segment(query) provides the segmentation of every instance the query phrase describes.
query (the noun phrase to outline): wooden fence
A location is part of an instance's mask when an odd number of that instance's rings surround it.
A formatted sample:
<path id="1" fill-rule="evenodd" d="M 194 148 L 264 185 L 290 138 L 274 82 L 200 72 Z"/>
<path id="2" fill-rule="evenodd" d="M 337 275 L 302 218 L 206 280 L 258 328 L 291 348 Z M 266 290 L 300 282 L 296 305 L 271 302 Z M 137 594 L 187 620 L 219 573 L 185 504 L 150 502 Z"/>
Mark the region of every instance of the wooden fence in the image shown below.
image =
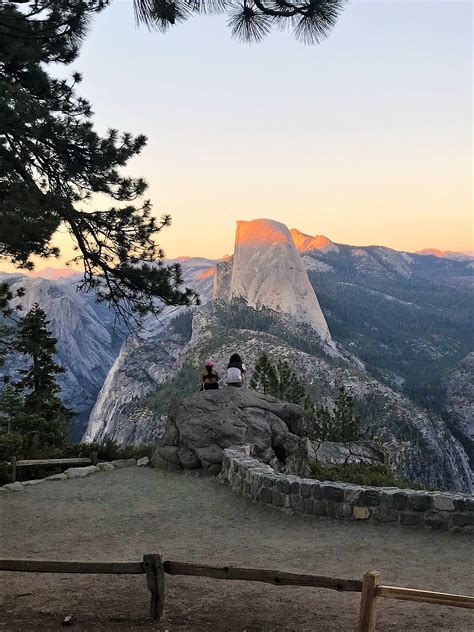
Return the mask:
<path id="1" fill-rule="evenodd" d="M 56 466 L 66 466 L 70 467 L 74 466 L 97 465 L 98 461 L 98 456 L 96 452 L 92 452 L 90 457 L 78 457 L 72 458 L 50 459 L 22 460 L 17 460 L 16 457 L 10 457 L 10 460 L 5 462 L 9 468 L 9 482 L 14 483 L 17 479 L 17 468 L 37 466 L 51 467 Z"/>
<path id="2" fill-rule="evenodd" d="M 0 560 L 0 571 L 47 573 L 114 574 L 145 574 L 150 595 L 150 614 L 153 619 L 160 620 L 163 612 L 165 593 L 165 574 L 208 577 L 217 579 L 264 582 L 279 586 L 303 586 L 361 593 L 358 632 L 375 632 L 377 598 L 387 598 L 474 609 L 474 597 L 470 596 L 383 585 L 377 572 L 371 571 L 364 574 L 362 580 L 345 579 L 307 574 L 299 574 L 269 570 L 232 567 L 222 567 L 162 560 L 160 554 L 146 554 L 141 562 L 82 562 L 15 560 Z"/>

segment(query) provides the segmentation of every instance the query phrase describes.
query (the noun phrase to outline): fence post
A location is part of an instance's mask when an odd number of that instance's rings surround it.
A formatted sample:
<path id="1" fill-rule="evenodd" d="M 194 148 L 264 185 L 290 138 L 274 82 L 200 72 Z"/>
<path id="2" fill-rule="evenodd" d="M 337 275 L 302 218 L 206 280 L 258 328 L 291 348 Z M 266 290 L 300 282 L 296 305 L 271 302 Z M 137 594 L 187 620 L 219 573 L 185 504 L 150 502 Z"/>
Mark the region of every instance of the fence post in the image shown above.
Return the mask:
<path id="1" fill-rule="evenodd" d="M 15 456 L 11 456 L 13 457 L 10 457 L 9 476 L 10 482 L 12 483 L 16 482 L 16 474 L 17 464 L 16 466 L 17 461 Z"/>
<path id="2" fill-rule="evenodd" d="M 164 570 L 162 560 L 160 554 L 147 554 L 143 556 L 143 563 L 147 581 L 147 586 L 151 593 L 150 606 L 150 616 L 159 622 L 162 616 L 163 612 L 165 593 L 165 581 Z"/>
<path id="3" fill-rule="evenodd" d="M 379 573 L 375 571 L 371 571 L 364 574 L 362 584 L 359 623 L 358 632 L 375 632 L 376 618 L 376 601 L 377 597 L 376 593 L 379 582 Z"/>

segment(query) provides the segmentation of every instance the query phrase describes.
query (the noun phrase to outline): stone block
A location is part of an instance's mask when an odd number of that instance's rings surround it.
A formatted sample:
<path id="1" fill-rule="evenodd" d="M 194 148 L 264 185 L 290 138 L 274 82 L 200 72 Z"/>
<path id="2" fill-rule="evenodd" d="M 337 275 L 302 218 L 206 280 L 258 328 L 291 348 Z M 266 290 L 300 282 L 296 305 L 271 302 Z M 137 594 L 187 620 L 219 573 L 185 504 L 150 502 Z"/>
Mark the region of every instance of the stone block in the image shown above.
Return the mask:
<path id="1" fill-rule="evenodd" d="M 303 498 L 310 498 L 312 495 L 313 484 L 306 482 L 301 482 L 300 485 L 300 493 Z"/>
<path id="2" fill-rule="evenodd" d="M 344 488 L 344 501 L 349 503 L 353 505 L 358 503 L 361 494 L 363 490 L 363 488 L 355 486 L 350 486 L 350 485 Z"/>
<path id="3" fill-rule="evenodd" d="M 67 475 L 64 473 L 59 473 L 47 477 L 43 480 L 48 481 L 66 480 L 67 479 Z M 114 469 L 113 466 L 112 469 Z"/>
<path id="4" fill-rule="evenodd" d="M 114 465 L 114 467 L 119 469 L 122 468 L 132 467 L 136 466 L 136 459 L 132 458 L 128 459 L 124 459 L 114 460 L 110 462 Z"/>
<path id="5" fill-rule="evenodd" d="M 64 473 L 65 473 L 68 479 L 77 479 L 85 477 L 96 472 L 100 471 L 100 467 L 92 465 L 85 467 L 71 468 L 67 469 Z"/>
<path id="6" fill-rule="evenodd" d="M 397 510 L 402 511 L 406 509 L 408 504 L 408 497 L 407 493 L 403 492 L 395 492 L 391 497 L 391 504 L 393 508 Z"/>
<path id="7" fill-rule="evenodd" d="M 276 489 L 281 492 L 285 494 L 289 494 L 290 492 L 290 485 L 287 479 L 285 478 L 279 478 L 277 481 L 276 485 Z"/>
<path id="8" fill-rule="evenodd" d="M 370 511 L 368 507 L 357 506 L 353 506 L 353 518 L 356 520 L 364 520 L 369 519 L 370 515 Z"/>
<path id="9" fill-rule="evenodd" d="M 418 525 L 422 523 L 422 518 L 423 518 L 422 514 L 408 513 L 403 513 L 399 515 L 399 523 L 402 525 Z"/>
<path id="10" fill-rule="evenodd" d="M 316 500 L 322 498 L 322 494 L 321 485 L 320 483 L 315 483 L 311 486 L 312 490 L 312 498 Z"/>
<path id="11" fill-rule="evenodd" d="M 307 514 L 313 514 L 314 512 L 314 500 L 310 498 L 305 498 L 303 499 L 304 505 L 304 512 Z"/>
<path id="12" fill-rule="evenodd" d="M 474 498 L 466 498 L 465 501 L 465 510 L 470 512 L 474 512 Z"/>
<path id="13" fill-rule="evenodd" d="M 101 471 L 111 471 L 115 470 L 115 468 L 113 464 L 109 462 L 101 462 L 103 463 L 99 463 L 98 466 Z"/>
<path id="14" fill-rule="evenodd" d="M 138 467 L 142 467 L 150 465 L 149 464 L 150 460 L 148 456 L 145 456 L 137 460 L 136 464 Z"/>
<path id="15" fill-rule="evenodd" d="M 303 513 L 305 509 L 304 508 L 304 499 L 299 495 L 293 495 L 292 493 L 291 498 L 291 506 L 295 511 Z"/>
<path id="16" fill-rule="evenodd" d="M 379 522 L 394 522 L 398 521 L 399 514 L 398 511 L 392 508 L 383 505 L 375 508 L 372 513 L 372 518 Z"/>
<path id="17" fill-rule="evenodd" d="M 447 530 L 449 525 L 449 514 L 445 514 L 434 512 L 427 512 L 425 515 L 425 523 L 432 528 L 438 530 Z"/>
<path id="18" fill-rule="evenodd" d="M 432 497 L 426 494 L 413 492 L 408 494 L 408 508 L 418 511 L 423 512 L 431 509 L 432 505 Z"/>
<path id="19" fill-rule="evenodd" d="M 447 511 L 449 512 L 454 511 L 455 507 L 453 498 L 446 494 L 436 494 L 432 496 L 433 509 L 437 511 Z"/>
<path id="20" fill-rule="evenodd" d="M 348 503 L 338 503 L 335 507 L 336 516 L 339 518 L 350 518 L 352 515 L 352 505 Z"/>
<path id="21" fill-rule="evenodd" d="M 284 494 L 283 497 L 283 506 L 287 508 L 290 508 L 291 506 L 291 495 L 287 494 Z"/>
<path id="22" fill-rule="evenodd" d="M 300 493 L 300 482 L 298 481 L 292 481 L 290 484 L 290 493 L 293 495 L 299 495 Z"/>
<path id="23" fill-rule="evenodd" d="M 328 500 L 331 500 L 337 502 L 342 502 L 344 499 L 344 490 L 336 485 L 321 484 L 321 489 L 322 497 Z"/>
<path id="24" fill-rule="evenodd" d="M 11 491 L 20 491 L 24 490 L 22 483 L 17 481 L 17 482 L 7 484 L 3 486 L 3 489 Z"/>
<path id="25" fill-rule="evenodd" d="M 284 506 L 283 505 L 283 494 L 280 492 L 276 490 L 272 490 L 272 504 L 278 507 Z"/>
<path id="26" fill-rule="evenodd" d="M 452 522 L 453 526 L 460 527 L 468 526 L 470 525 L 474 525 L 474 514 L 461 513 L 457 513 L 452 516 Z"/>
<path id="27" fill-rule="evenodd" d="M 372 489 L 363 489 L 360 495 L 358 503 L 362 506 L 376 506 L 380 505 L 381 501 L 380 494 L 378 490 Z"/>
<path id="28" fill-rule="evenodd" d="M 322 499 L 316 499 L 312 502 L 314 503 L 313 508 L 313 514 L 320 516 L 326 516 L 327 514 L 327 507 L 326 502 Z"/>
<path id="29" fill-rule="evenodd" d="M 271 503 L 272 501 L 272 491 L 266 487 L 262 487 L 259 491 L 257 496 L 259 501 L 265 503 Z"/>

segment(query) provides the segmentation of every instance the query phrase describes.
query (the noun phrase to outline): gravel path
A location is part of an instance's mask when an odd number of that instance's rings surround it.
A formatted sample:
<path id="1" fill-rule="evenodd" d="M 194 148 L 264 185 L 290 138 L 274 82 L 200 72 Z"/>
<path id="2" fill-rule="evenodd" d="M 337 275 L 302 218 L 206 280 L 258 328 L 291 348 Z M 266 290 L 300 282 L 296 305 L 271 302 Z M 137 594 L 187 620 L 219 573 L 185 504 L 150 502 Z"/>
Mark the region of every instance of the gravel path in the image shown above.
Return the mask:
<path id="1" fill-rule="evenodd" d="M 75 560 L 140 560 L 144 553 L 159 552 L 166 559 L 256 567 L 358 578 L 367 570 L 377 569 L 386 583 L 444 591 L 473 594 L 472 537 L 391 526 L 304 518 L 284 513 L 237 496 L 216 480 L 189 474 L 165 473 L 146 468 L 132 468 L 97 474 L 84 479 L 43 483 L 20 492 L 0 493 L 0 557 Z M 123 577 L 0 573 L 0 630 L 61 630 L 64 616 L 73 614 L 75 630 L 238 630 L 349 631 L 355 629 L 360 595 L 335 592 L 328 590 L 270 586 L 248 582 L 235 582 L 196 578 L 166 577 L 167 590 L 163 626 L 148 621 L 148 596 L 144 576 Z M 473 611 L 445 607 L 381 600 L 379 604 L 378 631 L 474 631 Z"/>

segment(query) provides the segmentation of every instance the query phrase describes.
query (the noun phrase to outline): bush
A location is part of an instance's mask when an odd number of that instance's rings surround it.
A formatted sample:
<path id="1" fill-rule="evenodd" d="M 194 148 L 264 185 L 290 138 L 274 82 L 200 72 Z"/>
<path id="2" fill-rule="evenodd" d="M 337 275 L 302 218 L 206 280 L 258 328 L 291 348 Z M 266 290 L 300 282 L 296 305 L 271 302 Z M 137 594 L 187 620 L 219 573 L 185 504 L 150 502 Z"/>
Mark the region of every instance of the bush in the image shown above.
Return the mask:
<path id="1" fill-rule="evenodd" d="M 67 457 L 89 457 L 93 452 L 97 453 L 99 461 L 109 461 L 121 459 L 135 458 L 138 459 L 146 456 L 151 457 L 154 448 L 154 444 L 143 444 L 139 445 L 123 446 L 119 444 L 111 438 L 105 438 L 102 442 L 82 443 L 70 445 L 63 455 Z"/>
<path id="2" fill-rule="evenodd" d="M 398 478 L 388 465 L 384 464 L 376 465 L 371 465 L 351 464 L 324 466 L 318 463 L 313 463 L 311 466 L 311 477 L 318 480 L 325 481 L 334 481 L 379 487 L 396 487 L 401 488 L 424 489 L 420 485 L 413 483 L 404 481 Z"/>

